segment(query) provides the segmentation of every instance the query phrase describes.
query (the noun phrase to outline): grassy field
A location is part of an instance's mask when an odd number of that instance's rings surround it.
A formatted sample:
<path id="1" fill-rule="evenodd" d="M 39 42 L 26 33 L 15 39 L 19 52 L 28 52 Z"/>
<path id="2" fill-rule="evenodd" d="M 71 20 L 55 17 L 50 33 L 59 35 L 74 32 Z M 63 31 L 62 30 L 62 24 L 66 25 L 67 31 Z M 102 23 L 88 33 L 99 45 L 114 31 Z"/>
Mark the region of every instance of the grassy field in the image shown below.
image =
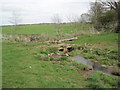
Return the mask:
<path id="1" fill-rule="evenodd" d="M 15 34 L 39 34 L 43 33 L 46 34 L 50 34 L 54 35 L 56 33 L 55 26 L 54 24 L 39 24 L 37 25 L 26 25 L 20 26 L 14 27 L 16 26 L 11 26 L 3 27 L 2 29 L 2 33 L 5 34 L 13 34 L 15 31 Z M 66 24 L 62 24 L 64 25 L 61 25 L 61 32 L 66 33 L 73 33 L 75 25 Z M 88 29 L 90 25 L 89 24 L 87 25 L 82 25 L 84 24 L 80 25 L 80 28 L 78 29 L 83 30 Z M 16 27 L 17 30 L 16 31 L 14 30 Z"/>
<path id="2" fill-rule="evenodd" d="M 86 66 L 80 64 L 80 68 L 78 67 L 70 67 L 71 64 L 66 62 L 67 59 L 66 58 L 64 62 L 62 58 L 61 60 L 63 61 L 59 62 L 54 62 L 54 63 L 49 60 L 48 61 L 48 57 L 41 58 L 45 60 L 41 60 L 40 56 L 41 56 L 44 54 L 41 52 L 42 48 L 37 48 L 41 45 L 37 44 L 25 45 L 17 43 L 16 44 L 10 43 L 3 43 L 3 83 L 3 88 L 77 88 L 94 87 L 93 81 L 94 83 L 94 77 L 99 78 L 99 73 L 94 75 L 93 78 L 92 76 L 91 76 L 93 80 L 86 80 L 86 77 L 82 74 L 77 72 L 78 69 L 82 70 L 81 69 Z M 102 82 L 98 80 L 97 85 L 97 87 L 101 87 L 103 86 L 107 88 L 110 87 L 117 87 L 117 77 L 106 75 L 103 74 L 105 79 L 101 79 L 103 83 L 101 83 Z M 104 81 L 106 84 L 106 86 L 103 85 Z M 77 63 L 73 63 L 73 65 L 75 64 Z M 108 80 L 109 78 L 109 81 L 105 81 Z M 47 50 L 46 54 L 48 52 Z M 100 84 L 99 86 L 99 82 Z"/>
<path id="3" fill-rule="evenodd" d="M 53 53 L 65 54 L 62 52 L 58 52 L 58 44 L 53 44 L 42 42 L 34 42 L 30 43 L 18 42 L 4 42 L 4 40 L 2 44 L 3 46 L 2 51 L 3 75 L 2 80 L 3 78 L 2 84 L 3 82 L 3 88 L 109 88 L 118 87 L 118 81 L 119 81 L 117 76 L 108 75 L 101 72 L 95 71 L 94 73 L 90 73 L 89 70 L 91 68 L 81 63 L 78 63 L 74 61 L 72 61 L 70 57 L 63 56 L 59 57 L 52 57 L 54 56 L 49 57 L 48 54 Z M 80 29 L 81 32 L 77 33 L 80 35 L 77 35 L 78 39 L 74 41 L 69 41 L 58 43 L 61 44 L 75 44 L 74 48 L 77 48 L 81 46 L 84 47 L 89 46 L 83 50 L 79 50 L 77 49 L 71 52 L 68 52 L 68 54 L 75 55 L 77 55 L 85 57 L 89 60 L 92 56 L 93 61 L 97 61 L 96 58 L 100 59 L 98 62 L 102 64 L 109 65 L 113 65 L 110 63 L 114 63 L 117 67 L 117 62 L 116 58 L 118 58 L 118 34 L 114 33 L 91 34 L 89 33 L 88 35 L 88 30 L 90 25 L 81 25 L 79 29 Z M 55 36 L 56 34 L 54 27 L 55 26 L 50 24 L 48 25 L 33 25 L 19 26 L 19 29 L 14 33 L 19 34 L 40 34 L 42 33 L 46 34 L 46 33 L 52 36 Z M 74 27 L 68 24 L 64 24 L 66 25 L 62 25 L 61 29 L 64 34 L 65 35 L 70 34 L 67 36 L 72 36 L 72 35 L 74 31 Z M 5 34 L 13 34 L 12 29 L 15 27 L 10 26 L 12 27 L 3 27 L 2 31 L 4 35 Z M 99 56 L 94 53 L 89 53 L 89 48 L 91 48 L 96 51 L 100 53 L 100 55 Z M 105 50 L 111 50 L 116 53 L 109 53 L 105 55 L 102 55 Z M 86 33 L 83 34 L 83 29 Z M 112 61 L 106 60 L 106 59 L 106 58 L 111 60 Z M 77 72 L 79 71 L 83 72 L 81 73 Z"/>
<path id="4" fill-rule="evenodd" d="M 8 44 L 3 43 L 3 87 L 7 88 L 11 87 L 12 88 L 25 88 L 23 87 L 30 88 L 40 87 L 42 88 L 49 87 L 47 88 L 54 87 L 58 88 L 67 87 L 85 87 L 86 83 L 84 80 L 83 76 L 79 75 L 75 69 L 70 68 L 66 66 L 65 67 L 60 65 L 59 63 L 53 64 L 51 62 L 38 60 L 35 58 L 33 53 L 34 53 L 39 49 L 31 46 L 29 47 L 27 47 L 20 44 L 16 44 L 6 43 Z M 13 48 L 14 47 L 16 48 Z"/>

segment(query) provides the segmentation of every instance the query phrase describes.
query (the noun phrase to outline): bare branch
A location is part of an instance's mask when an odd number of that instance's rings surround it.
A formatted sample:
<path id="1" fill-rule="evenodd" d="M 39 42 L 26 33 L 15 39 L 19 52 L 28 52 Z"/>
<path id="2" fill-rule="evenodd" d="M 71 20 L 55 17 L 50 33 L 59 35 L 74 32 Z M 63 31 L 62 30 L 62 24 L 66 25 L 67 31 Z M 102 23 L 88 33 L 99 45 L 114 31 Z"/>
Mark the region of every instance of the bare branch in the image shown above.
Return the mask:
<path id="1" fill-rule="evenodd" d="M 105 1 L 102 1 L 102 4 L 106 6 L 109 6 L 111 8 L 109 9 L 114 9 L 115 10 L 119 8 L 120 8 L 120 0 L 109 0 Z"/>
<path id="2" fill-rule="evenodd" d="M 18 13 L 13 11 L 12 14 L 13 15 L 9 18 L 8 22 L 9 22 L 14 25 L 18 25 L 21 21 L 20 14 L 18 14 Z"/>

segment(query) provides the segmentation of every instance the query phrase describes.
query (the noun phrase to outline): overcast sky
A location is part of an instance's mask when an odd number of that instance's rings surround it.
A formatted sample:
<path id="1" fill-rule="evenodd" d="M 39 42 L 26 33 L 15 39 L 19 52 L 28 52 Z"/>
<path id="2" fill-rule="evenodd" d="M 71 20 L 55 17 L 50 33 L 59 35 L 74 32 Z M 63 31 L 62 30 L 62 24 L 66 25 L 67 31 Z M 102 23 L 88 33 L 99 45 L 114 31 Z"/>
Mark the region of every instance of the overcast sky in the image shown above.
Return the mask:
<path id="1" fill-rule="evenodd" d="M 2 14 L 2 25 L 9 24 L 11 23 L 8 22 L 10 18 L 11 17 L 13 12 L 18 13 L 19 17 L 22 19 L 21 22 L 22 23 L 48 23 L 53 21 L 51 19 L 54 15 L 58 14 L 63 20 L 63 22 L 68 22 L 67 17 L 74 16 L 79 16 L 83 13 L 89 12 L 88 11 L 90 6 L 90 2 L 94 1 L 96 0 L 2 0 L 1 3 L 1 7 L 0 14 Z"/>

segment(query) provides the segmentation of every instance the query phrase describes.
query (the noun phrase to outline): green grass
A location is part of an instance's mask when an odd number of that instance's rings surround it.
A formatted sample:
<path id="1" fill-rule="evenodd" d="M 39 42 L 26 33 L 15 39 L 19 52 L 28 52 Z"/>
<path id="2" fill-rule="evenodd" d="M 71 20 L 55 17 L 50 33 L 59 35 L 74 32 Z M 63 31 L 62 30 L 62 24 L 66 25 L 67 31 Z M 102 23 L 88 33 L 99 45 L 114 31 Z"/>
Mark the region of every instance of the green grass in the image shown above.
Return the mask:
<path id="1" fill-rule="evenodd" d="M 35 58 L 33 52 L 34 54 L 37 50 L 37 47 L 35 50 L 35 47 L 27 47 L 23 45 L 16 43 L 17 44 L 7 43 L 3 43 L 3 88 L 48 88 L 54 88 L 73 87 L 85 87 L 86 83 L 84 80 L 84 77 L 78 74 L 76 70 L 70 68 L 70 67 L 66 66 L 62 66 L 58 63 L 59 64 L 54 64 L 49 61 L 45 61 L 39 60 Z"/>
<path id="2" fill-rule="evenodd" d="M 13 33 L 18 34 L 40 34 L 45 33 L 43 34 L 47 34 L 51 35 L 49 34 L 55 35 L 56 34 L 55 25 L 53 24 L 40 24 L 38 25 L 30 25 L 16 26 L 16 30 L 15 31 L 15 26 L 12 26 L 2 27 L 2 33 L 5 34 L 15 34 Z M 72 34 L 74 30 L 74 25 L 70 26 L 72 25 L 67 24 L 63 24 L 62 26 L 61 24 L 61 32 L 64 33 L 68 34 Z M 85 28 L 85 30 L 89 28 L 90 25 L 80 25 L 80 30 L 84 30 Z"/>
<path id="3" fill-rule="evenodd" d="M 118 34 L 114 33 L 101 33 L 103 34 L 93 35 L 81 35 L 77 38 L 79 39 L 74 41 L 68 42 L 65 43 L 69 43 L 78 44 L 85 45 L 85 43 L 88 44 L 92 44 L 92 47 L 99 48 L 107 48 L 113 50 L 118 50 Z"/>
<path id="4" fill-rule="evenodd" d="M 80 64 L 76 62 L 71 62 L 70 58 L 65 56 L 63 56 L 59 58 L 52 57 L 48 57 L 48 54 L 53 53 L 55 53 L 64 54 L 57 51 L 57 47 L 53 47 L 55 45 L 46 43 L 40 42 L 26 44 L 21 42 L 11 43 L 13 42 L 3 42 L 2 54 L 3 66 L 3 75 L 2 80 L 3 88 L 86 88 L 84 87 L 91 88 L 102 87 L 106 88 L 117 87 L 116 82 L 117 81 L 115 77 L 106 75 L 100 72 L 93 73 L 90 77 L 89 76 L 87 81 L 83 75 L 78 73 L 77 70 L 83 70 L 88 68 L 88 67 L 80 63 Z M 94 35 L 88 35 L 88 33 L 84 34 L 84 36 L 82 32 L 78 32 L 78 40 L 66 42 L 64 43 L 72 44 L 70 43 L 76 44 L 75 48 L 81 46 L 85 47 L 85 43 L 90 44 L 89 48 L 93 48 L 95 50 L 94 51 L 99 49 L 97 48 L 101 48 L 103 49 L 98 51 L 98 53 L 102 54 L 99 56 L 94 53 L 90 54 L 88 49 L 80 50 L 76 50 L 68 53 L 71 55 L 80 55 L 89 59 L 90 58 L 95 59 L 92 61 L 95 61 L 97 57 L 101 60 L 100 63 L 107 63 L 105 64 L 111 63 L 115 63 L 116 65 L 116 61 L 110 61 L 109 63 L 108 57 L 112 59 L 116 58 L 117 54 L 111 53 L 104 55 L 106 56 L 103 55 L 104 49 L 107 49 L 117 51 L 118 49 L 118 34 L 114 33 L 105 33 Z M 51 36 L 49 37 L 55 36 L 56 38 L 56 32 L 53 24 L 45 25 L 47 24 L 43 24 L 41 25 L 34 25 L 16 26 L 19 28 L 15 33 L 16 34 L 47 34 Z M 62 25 L 61 30 L 63 34 L 62 38 L 63 37 L 66 36 L 66 38 L 73 37 L 74 27 L 68 24 Z M 3 27 L 2 31 L 4 35 L 5 34 L 14 34 L 14 28 L 13 26 L 9 26 L 7 27 Z M 88 31 L 88 29 L 90 25 L 80 25 L 79 31 Z"/>
<path id="5" fill-rule="evenodd" d="M 78 69 L 83 70 L 88 67 L 85 66 L 76 62 L 69 62 L 66 57 L 60 63 L 56 61 L 53 64 L 50 59 L 46 61 L 39 59 L 41 58 L 36 58 L 36 56 L 33 56 L 37 53 L 41 54 L 42 49 L 47 49 L 45 50 L 49 49 L 49 51 L 54 52 L 50 50 L 52 49 L 47 47 L 43 48 L 38 48 L 39 45 L 45 45 L 43 44 L 28 44 L 26 45 L 18 43 L 3 43 L 3 49 L 2 47 L 3 53 L 3 76 L 2 78 L 3 88 L 82 88 L 89 87 L 90 83 L 89 84 L 90 80 L 88 80 L 86 81 L 84 76 L 83 75 L 78 73 L 77 70 Z M 103 85 L 105 87 L 115 87 L 116 83 L 114 83 L 115 81 L 116 80 L 111 78 L 113 78 L 111 75 L 110 79 L 112 84 L 109 84 L 107 81 L 105 77 L 105 81 L 108 85 L 105 84 L 105 86 Z M 75 66 L 77 67 L 70 67 L 71 65 Z M 102 82 L 98 80 L 98 84 Z M 47 55 L 46 53 L 42 53 L 45 55 Z M 55 58 L 51 60 L 54 61 L 55 59 Z M 97 77 L 95 78 L 99 78 L 101 77 Z"/>
<path id="6" fill-rule="evenodd" d="M 15 26 L 11 26 L 5 27 L 2 28 L 2 33 L 5 34 L 3 33 L 7 34 L 5 33 L 9 34 L 13 34 L 14 32 L 14 30 L 17 35 L 18 34 L 35 34 L 48 33 L 54 33 L 54 26 L 52 25 L 25 25 L 23 26 L 17 26 L 17 30 L 15 31 L 14 29 Z"/>
<path id="7" fill-rule="evenodd" d="M 91 88 L 117 88 L 118 86 L 118 80 L 119 82 L 118 77 L 114 77 L 109 75 L 106 75 L 102 73 L 97 71 L 98 72 L 94 72 L 90 77 L 89 75 L 88 82 L 89 82 L 88 87 Z"/>

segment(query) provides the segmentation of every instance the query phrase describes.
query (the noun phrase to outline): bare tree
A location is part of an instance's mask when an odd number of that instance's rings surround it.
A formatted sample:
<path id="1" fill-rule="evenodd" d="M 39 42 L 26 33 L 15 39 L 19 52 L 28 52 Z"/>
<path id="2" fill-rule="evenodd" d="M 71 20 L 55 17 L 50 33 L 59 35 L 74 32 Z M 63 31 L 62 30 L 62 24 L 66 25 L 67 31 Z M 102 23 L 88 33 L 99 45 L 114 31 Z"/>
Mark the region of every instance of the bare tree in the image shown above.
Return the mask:
<path id="1" fill-rule="evenodd" d="M 78 35 L 78 31 L 80 26 L 81 21 L 79 20 L 81 20 L 80 16 L 76 15 L 72 15 L 68 17 L 67 16 L 68 21 L 72 24 L 71 25 L 74 29 L 74 33 L 73 34 L 75 35 L 72 35 L 76 37 Z"/>
<path id="2" fill-rule="evenodd" d="M 18 13 L 14 12 L 12 12 L 12 16 L 10 18 L 9 22 L 14 25 L 18 25 L 19 24 L 21 20 Z"/>
<path id="3" fill-rule="evenodd" d="M 20 17 L 20 13 L 18 13 L 14 11 L 13 10 L 11 17 L 10 17 L 8 22 L 12 24 L 13 26 L 14 24 L 14 34 L 19 27 L 16 25 L 20 25 L 18 24 L 20 23 L 22 19 Z"/>
<path id="4" fill-rule="evenodd" d="M 62 20 L 58 14 L 57 14 L 53 16 L 52 19 L 52 20 L 55 25 L 55 29 L 57 33 L 58 39 L 60 39 L 61 33 L 61 26 Z"/>

